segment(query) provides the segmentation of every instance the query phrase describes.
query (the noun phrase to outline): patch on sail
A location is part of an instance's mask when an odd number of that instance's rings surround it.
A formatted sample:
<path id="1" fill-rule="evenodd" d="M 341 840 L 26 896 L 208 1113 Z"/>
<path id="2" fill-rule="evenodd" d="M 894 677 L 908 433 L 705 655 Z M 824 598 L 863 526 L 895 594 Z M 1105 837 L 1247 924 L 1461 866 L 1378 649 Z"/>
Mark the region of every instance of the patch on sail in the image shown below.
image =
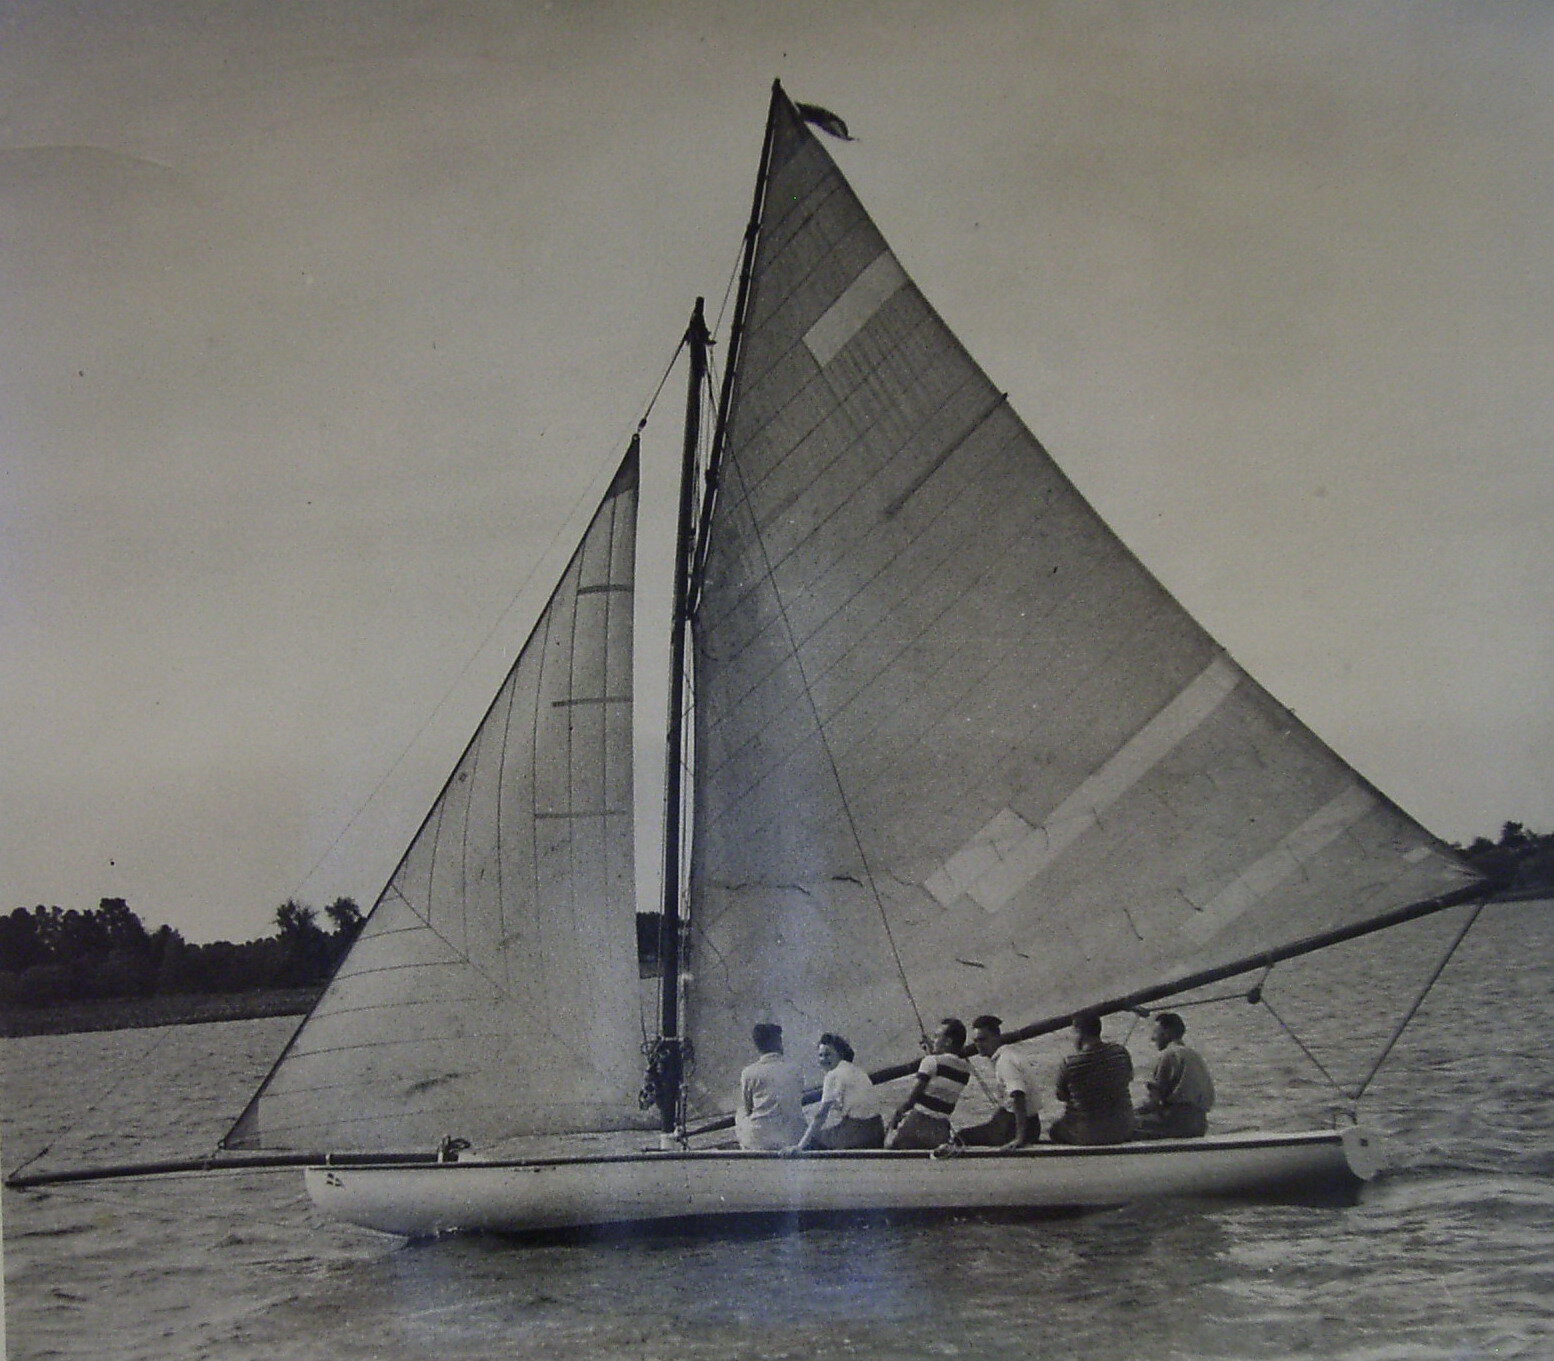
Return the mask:
<path id="1" fill-rule="evenodd" d="M 1094 773 L 1056 807 L 1041 826 L 1033 827 L 1009 807 L 1000 811 L 924 883 L 925 889 L 947 908 L 966 896 L 990 912 L 999 911 L 1054 861 L 1071 844 L 1094 826 L 1103 812 L 1122 797 L 1217 709 L 1237 684 L 1238 672 L 1227 660 L 1219 656 Z"/>
<path id="2" fill-rule="evenodd" d="M 906 274 L 889 251 L 884 251 L 872 261 L 810 328 L 803 339 L 818 364 L 824 367 L 866 325 L 884 303 L 889 300 L 906 281 Z"/>
<path id="3" fill-rule="evenodd" d="M 1325 804 L 1204 904 L 1199 912 L 1183 925 L 1184 934 L 1200 942 L 1208 939 L 1290 878 L 1304 872 L 1305 864 L 1374 808 L 1377 800 L 1361 786 L 1350 786 Z"/>

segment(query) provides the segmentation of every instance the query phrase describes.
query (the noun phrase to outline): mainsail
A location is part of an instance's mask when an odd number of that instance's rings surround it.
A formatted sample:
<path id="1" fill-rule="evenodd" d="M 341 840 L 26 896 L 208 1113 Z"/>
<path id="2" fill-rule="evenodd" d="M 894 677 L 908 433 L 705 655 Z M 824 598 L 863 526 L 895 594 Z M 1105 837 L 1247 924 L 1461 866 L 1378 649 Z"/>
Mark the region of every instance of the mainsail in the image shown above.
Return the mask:
<path id="1" fill-rule="evenodd" d="M 230 1148 L 395 1149 L 431 1147 L 450 1132 L 484 1145 L 510 1134 L 620 1129 L 639 1125 L 640 1045 L 633 861 L 632 648 L 639 449 L 635 440 L 499 693 L 325 993 L 224 1143 Z"/>
<path id="2" fill-rule="evenodd" d="M 939 1015 L 996 1011 L 1012 1026 L 1189 977 L 1460 889 L 1473 877 L 1447 849 L 1374 790 L 1228 657 L 1102 523 L 919 293 L 830 158 L 776 89 L 735 373 L 731 378 L 695 635 L 696 756 L 687 1027 L 696 1061 L 687 1104 L 691 1119 L 726 1111 L 753 1021 L 778 1019 L 796 1039 L 838 1029 L 871 1067 L 904 1059 Z"/>

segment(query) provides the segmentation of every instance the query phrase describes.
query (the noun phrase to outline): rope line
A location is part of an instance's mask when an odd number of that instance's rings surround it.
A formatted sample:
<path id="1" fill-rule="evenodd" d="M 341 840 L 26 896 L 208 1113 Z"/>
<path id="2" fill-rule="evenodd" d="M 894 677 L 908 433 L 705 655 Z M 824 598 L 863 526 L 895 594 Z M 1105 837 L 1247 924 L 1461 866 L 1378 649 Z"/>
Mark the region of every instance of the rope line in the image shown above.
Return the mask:
<path id="1" fill-rule="evenodd" d="M 715 335 L 721 328 L 738 280 L 745 252 L 746 234 L 742 233 L 734 256 L 733 265 L 729 272 L 725 290 L 712 330 Z"/>

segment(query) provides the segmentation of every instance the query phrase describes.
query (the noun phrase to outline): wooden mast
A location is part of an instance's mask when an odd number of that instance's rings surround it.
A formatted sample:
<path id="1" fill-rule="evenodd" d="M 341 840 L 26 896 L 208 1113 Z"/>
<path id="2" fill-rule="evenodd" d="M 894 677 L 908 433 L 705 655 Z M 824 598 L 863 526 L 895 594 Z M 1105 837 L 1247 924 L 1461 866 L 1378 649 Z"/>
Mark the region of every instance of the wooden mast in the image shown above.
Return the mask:
<path id="1" fill-rule="evenodd" d="M 665 797 L 663 905 L 659 935 L 660 993 L 660 1035 L 649 1062 L 646 1089 L 660 1113 L 660 1129 L 665 1136 L 678 1132 L 685 1058 L 679 1013 L 681 854 L 682 834 L 685 695 L 690 626 L 697 607 L 707 545 L 707 532 L 717 491 L 719 463 L 736 386 L 736 376 L 769 172 L 776 115 L 785 97 L 778 81 L 774 81 L 742 259 L 740 276 L 699 515 L 696 500 L 702 386 L 706 383 L 708 339 L 702 298 L 697 299 L 687 337 L 691 361 L 676 549 Z"/>
<path id="2" fill-rule="evenodd" d="M 690 358 L 673 587 L 665 787 L 663 898 L 659 938 L 660 990 L 660 1034 L 650 1065 L 649 1087 L 660 1114 L 660 1131 L 671 1135 L 678 1129 L 683 1058 L 679 1016 L 679 965 L 684 736 L 684 717 L 692 561 L 696 537 L 696 486 L 700 447 L 702 394 L 706 381 L 708 340 L 703 299 L 697 297 L 686 337 Z"/>
<path id="3" fill-rule="evenodd" d="M 698 603 L 708 546 L 708 535 L 720 480 L 722 458 L 734 398 L 747 318 L 749 293 L 764 211 L 765 198 L 770 175 L 771 155 L 778 110 L 786 100 L 779 81 L 774 81 L 750 216 L 746 229 L 740 276 L 724 362 L 724 368 L 717 412 L 707 463 L 703 504 L 692 557 L 690 612 L 694 615 Z"/>

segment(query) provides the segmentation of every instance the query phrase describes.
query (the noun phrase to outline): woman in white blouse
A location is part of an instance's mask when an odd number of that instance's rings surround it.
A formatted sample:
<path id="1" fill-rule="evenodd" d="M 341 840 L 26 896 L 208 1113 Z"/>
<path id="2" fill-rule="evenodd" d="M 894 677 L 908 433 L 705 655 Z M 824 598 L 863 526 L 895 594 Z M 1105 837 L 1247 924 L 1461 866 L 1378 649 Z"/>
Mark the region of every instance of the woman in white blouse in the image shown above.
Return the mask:
<path id="1" fill-rule="evenodd" d="M 825 1072 L 819 1104 L 811 1115 L 804 1136 L 788 1152 L 796 1152 L 812 1148 L 833 1149 L 881 1148 L 884 1141 L 884 1127 L 873 1092 L 873 1085 L 867 1073 L 853 1062 L 854 1050 L 841 1036 L 828 1032 L 821 1036 L 817 1044 L 818 1061 Z"/>

